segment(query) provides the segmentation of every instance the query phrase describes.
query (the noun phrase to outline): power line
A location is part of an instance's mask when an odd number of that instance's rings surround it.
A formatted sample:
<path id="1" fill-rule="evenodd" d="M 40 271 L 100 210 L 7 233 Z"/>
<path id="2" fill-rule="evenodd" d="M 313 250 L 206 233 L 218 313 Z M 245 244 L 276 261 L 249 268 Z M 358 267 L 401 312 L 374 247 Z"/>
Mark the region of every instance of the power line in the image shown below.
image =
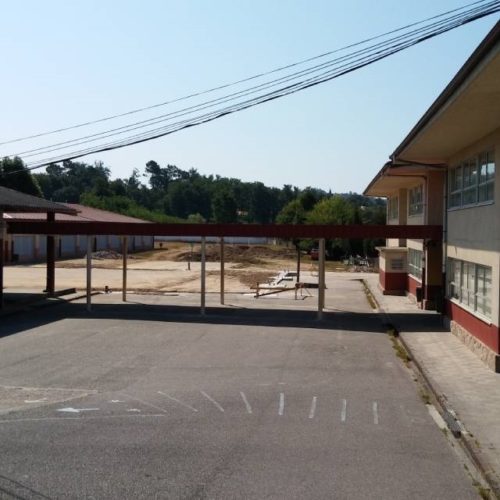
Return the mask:
<path id="1" fill-rule="evenodd" d="M 390 45 L 396 42 L 417 34 L 427 32 L 449 22 L 458 20 L 475 13 L 481 12 L 483 8 L 475 8 L 464 13 L 458 14 L 430 24 L 408 33 L 403 34 L 353 52 L 343 56 L 284 76 L 237 92 L 169 113 L 119 127 L 85 136 L 11 154 L 6 156 L 20 156 L 28 158 L 59 150 L 64 150 L 70 147 L 97 141 L 106 138 L 147 127 L 221 104 L 282 84 L 299 77 L 308 75 L 325 68 L 334 66 L 348 60 L 373 51 L 379 48 Z"/>
<path id="2" fill-rule="evenodd" d="M 207 90 L 192 93 L 188 95 L 159 103 L 135 109 L 125 112 L 69 126 L 12 139 L 6 141 L 0 142 L 0 146 L 63 132 L 96 124 L 154 109 L 211 93 L 277 73 L 289 69 L 308 63 L 348 49 L 356 47 L 427 22 L 481 4 L 486 5 L 488 0 L 478 0 L 476 1 L 459 7 L 416 22 L 411 23 L 404 26 L 360 41 L 340 48 L 336 49 L 305 59 L 265 72 L 259 73 L 246 78 L 214 87 Z"/>
<path id="3" fill-rule="evenodd" d="M 469 11 L 419 29 L 391 40 L 391 45 L 386 46 L 388 42 L 382 42 L 362 51 L 356 51 L 363 55 L 348 62 L 354 55 L 343 56 L 342 60 L 343 64 L 300 81 L 292 83 L 261 95 L 206 113 L 139 134 L 119 140 L 72 152 L 62 156 L 56 156 L 33 162 L 27 165 L 30 170 L 37 169 L 55 162 L 75 159 L 93 153 L 109 151 L 159 138 L 187 128 L 196 126 L 248 108 L 304 90 L 364 67 L 417 44 L 468 23 L 491 14 L 500 10 L 500 1 L 488 2 L 486 7 L 470 9 Z M 328 63 L 322 63 L 321 70 Z M 283 78 L 279 79 L 283 84 Z"/>

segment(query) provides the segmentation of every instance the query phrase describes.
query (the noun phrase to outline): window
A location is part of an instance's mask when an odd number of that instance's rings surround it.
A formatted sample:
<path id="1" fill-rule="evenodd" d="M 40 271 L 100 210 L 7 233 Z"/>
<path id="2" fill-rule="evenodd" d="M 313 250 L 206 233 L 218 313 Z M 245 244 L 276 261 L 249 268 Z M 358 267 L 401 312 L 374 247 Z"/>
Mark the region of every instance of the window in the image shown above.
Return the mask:
<path id="1" fill-rule="evenodd" d="M 423 251 L 415 250 L 410 248 L 408 251 L 408 272 L 420 280 L 422 279 L 423 257 Z"/>
<path id="2" fill-rule="evenodd" d="M 404 269 L 404 262 L 403 258 L 395 258 L 391 259 L 391 270 L 394 271 L 403 271 Z"/>
<path id="3" fill-rule="evenodd" d="M 392 219 L 396 219 L 399 217 L 398 202 L 398 197 L 396 196 L 388 199 L 387 210 L 388 216 L 388 220 Z"/>
<path id="4" fill-rule="evenodd" d="M 409 207 L 408 211 L 409 215 L 418 215 L 423 213 L 423 185 L 419 185 L 409 190 Z"/>
<path id="5" fill-rule="evenodd" d="M 458 166 L 449 171 L 448 208 L 454 208 L 463 206 L 467 206 L 494 200 L 494 189 L 495 163 L 493 157 L 493 152 L 489 151 L 480 154 L 463 162 Z"/>
<path id="6" fill-rule="evenodd" d="M 487 317 L 491 317 L 491 287 L 492 279 L 490 267 L 454 259 L 448 259 L 447 268 L 447 289 L 448 297 L 456 300 L 468 308 Z"/>

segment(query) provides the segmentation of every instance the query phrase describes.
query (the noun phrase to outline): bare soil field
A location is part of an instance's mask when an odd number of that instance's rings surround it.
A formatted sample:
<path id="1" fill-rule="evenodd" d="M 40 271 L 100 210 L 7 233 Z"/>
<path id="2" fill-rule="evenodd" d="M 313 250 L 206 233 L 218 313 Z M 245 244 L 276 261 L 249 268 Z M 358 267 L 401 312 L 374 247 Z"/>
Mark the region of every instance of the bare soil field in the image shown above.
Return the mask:
<path id="1" fill-rule="evenodd" d="M 191 245 L 187 243 L 164 242 L 161 248 L 146 252 L 131 254 L 128 261 L 128 280 L 127 287 L 129 291 L 154 293 L 181 292 L 198 292 L 200 288 L 200 245 Z M 296 269 L 296 253 L 293 247 L 274 245 L 225 245 L 225 289 L 229 292 L 250 292 L 259 283 L 265 283 L 281 272 Z M 114 252 L 99 252 L 93 257 L 92 287 L 97 290 L 103 290 L 106 286 L 112 290 L 122 290 L 122 256 Z M 45 289 L 45 264 L 6 266 L 5 271 L 5 279 L 6 287 L 16 289 Z M 56 289 L 74 288 L 82 291 L 86 286 L 86 259 L 70 259 L 56 262 Z M 208 244 L 206 250 L 206 284 L 208 292 L 218 292 L 220 285 L 220 246 L 216 244 Z M 309 256 L 303 254 L 301 269 L 310 275 L 316 275 L 318 263 L 310 260 Z M 327 262 L 327 271 L 346 271 L 345 266 L 337 262 Z"/>

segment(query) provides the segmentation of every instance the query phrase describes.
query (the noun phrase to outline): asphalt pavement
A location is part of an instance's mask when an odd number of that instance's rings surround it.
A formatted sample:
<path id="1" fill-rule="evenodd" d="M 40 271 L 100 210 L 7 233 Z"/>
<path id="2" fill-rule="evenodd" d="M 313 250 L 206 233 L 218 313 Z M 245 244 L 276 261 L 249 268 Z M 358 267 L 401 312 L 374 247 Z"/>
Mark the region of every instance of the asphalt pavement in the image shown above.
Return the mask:
<path id="1" fill-rule="evenodd" d="M 316 321 L 312 310 L 285 310 L 282 300 L 268 301 L 268 310 L 216 310 L 201 318 L 194 309 L 179 307 L 178 298 L 134 296 L 131 304 L 120 305 L 115 296 L 94 296 L 94 310 L 87 314 L 83 303 L 72 303 L 0 319 L 0 498 L 13 499 L 143 499 L 324 499 L 458 499 L 479 498 L 466 470 L 454 452 L 448 437 L 435 425 L 409 371 L 396 356 L 377 315 L 372 312 L 359 281 L 347 279 L 329 287 L 339 298 L 322 323 Z"/>

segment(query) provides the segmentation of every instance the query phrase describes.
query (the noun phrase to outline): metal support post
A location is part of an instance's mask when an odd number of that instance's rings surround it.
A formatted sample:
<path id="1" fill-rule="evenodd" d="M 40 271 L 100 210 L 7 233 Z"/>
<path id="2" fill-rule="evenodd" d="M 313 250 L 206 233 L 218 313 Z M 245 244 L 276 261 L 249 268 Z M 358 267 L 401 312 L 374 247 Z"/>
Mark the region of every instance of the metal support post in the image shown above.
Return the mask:
<path id="1" fill-rule="evenodd" d="M 4 305 L 4 295 L 3 291 L 4 285 L 4 275 L 3 271 L 4 267 L 4 249 L 6 238 L 6 223 L 3 219 L 3 213 L 0 212 L 0 309 L 2 309 Z"/>
<path id="2" fill-rule="evenodd" d="M 87 243 L 86 266 L 86 297 L 87 311 L 90 312 L 91 310 L 91 297 L 92 285 L 91 281 L 92 261 L 92 244 L 93 236 L 89 235 L 87 237 Z"/>
<path id="3" fill-rule="evenodd" d="M 319 261 L 318 284 L 318 310 L 317 319 L 319 320 L 323 319 L 323 313 L 325 302 L 325 244 L 325 239 L 321 238 L 319 241 L 319 255 L 318 257 Z"/>
<path id="4" fill-rule="evenodd" d="M 127 297 L 127 268 L 128 246 L 128 239 L 125 235 L 122 239 L 122 301 L 126 303 Z"/>
<path id="5" fill-rule="evenodd" d="M 54 235 L 47 235 L 46 240 L 46 292 L 50 298 L 50 296 L 54 296 L 55 290 L 55 239 Z M 47 222 L 55 222 L 55 215 L 52 211 L 47 214 Z"/>
<path id="6" fill-rule="evenodd" d="M 225 295 L 224 268 L 225 264 L 224 247 L 225 244 L 223 236 L 220 239 L 220 301 L 221 305 L 224 305 L 225 299 Z"/>
<path id="7" fill-rule="evenodd" d="M 202 236 L 201 241 L 201 306 L 200 311 L 201 315 L 205 315 L 206 309 L 205 305 L 206 283 L 206 238 Z"/>

